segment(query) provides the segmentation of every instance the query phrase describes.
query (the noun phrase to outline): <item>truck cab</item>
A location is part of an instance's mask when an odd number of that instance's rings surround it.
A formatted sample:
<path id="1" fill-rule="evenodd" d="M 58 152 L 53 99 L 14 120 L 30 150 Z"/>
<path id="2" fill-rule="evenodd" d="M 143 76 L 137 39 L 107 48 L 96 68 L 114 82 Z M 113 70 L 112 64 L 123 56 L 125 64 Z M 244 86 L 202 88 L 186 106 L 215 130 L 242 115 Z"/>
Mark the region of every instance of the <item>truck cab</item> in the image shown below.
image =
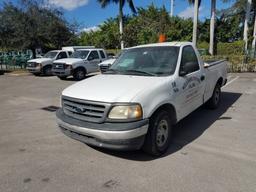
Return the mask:
<path id="1" fill-rule="evenodd" d="M 104 73 L 87 79 L 70 86 L 62 92 L 61 102 L 62 106 L 56 113 L 58 125 L 63 133 L 72 138 L 94 146 L 119 150 L 133 150 L 142 149 L 146 152 L 152 155 L 158 156 L 164 153 L 168 148 L 171 140 L 172 130 L 174 125 L 203 104 L 207 105 L 209 109 L 215 109 L 219 106 L 221 98 L 221 87 L 226 84 L 227 74 L 227 64 L 224 60 L 205 62 L 201 59 L 197 49 L 189 42 L 168 42 L 153 44 L 143 45 L 126 49 L 108 70 Z"/>
<path id="2" fill-rule="evenodd" d="M 42 75 L 40 74 L 47 75 L 51 75 L 52 73 L 52 67 L 53 61 L 65 58 L 68 58 L 72 53 L 72 51 L 60 50 L 54 50 L 48 52 L 41 58 L 32 59 L 27 62 L 27 66 L 26 68 L 29 72 L 34 74 L 35 75 Z"/>
<path id="3" fill-rule="evenodd" d="M 69 76 L 73 76 L 75 80 L 80 80 L 84 79 L 87 74 L 93 73 L 98 71 L 98 64 L 107 59 L 107 55 L 104 49 L 90 48 L 86 49 L 80 49 L 75 51 L 71 56 L 71 58 L 63 59 L 58 60 L 54 61 L 52 70 L 53 74 L 57 76 L 61 79 L 65 79 Z"/>

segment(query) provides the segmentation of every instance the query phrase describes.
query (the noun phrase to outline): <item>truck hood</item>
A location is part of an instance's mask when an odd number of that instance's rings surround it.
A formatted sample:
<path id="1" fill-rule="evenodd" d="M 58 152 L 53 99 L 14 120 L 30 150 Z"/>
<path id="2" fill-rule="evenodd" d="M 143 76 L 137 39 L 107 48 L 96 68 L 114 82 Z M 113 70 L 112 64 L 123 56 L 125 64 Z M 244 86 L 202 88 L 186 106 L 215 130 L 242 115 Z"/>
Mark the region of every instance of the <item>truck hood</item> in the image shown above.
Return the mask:
<path id="1" fill-rule="evenodd" d="M 27 61 L 29 62 L 42 63 L 48 63 L 54 61 L 52 59 L 48 58 L 36 58 L 38 59 L 34 59 Z"/>
<path id="2" fill-rule="evenodd" d="M 161 77 L 149 77 L 141 76 L 119 75 L 106 75 L 102 74 L 87 79 L 79 82 L 65 89 L 62 93 L 63 96 L 93 101 L 108 102 L 132 102 L 132 99 L 136 97 L 139 93 L 149 87 L 153 87 L 163 82 Z"/>
<path id="3" fill-rule="evenodd" d="M 63 58 L 65 59 L 60 59 L 53 62 L 56 63 L 64 63 L 68 65 L 71 65 L 77 63 L 83 63 L 84 61 L 82 59 L 78 58 Z"/>

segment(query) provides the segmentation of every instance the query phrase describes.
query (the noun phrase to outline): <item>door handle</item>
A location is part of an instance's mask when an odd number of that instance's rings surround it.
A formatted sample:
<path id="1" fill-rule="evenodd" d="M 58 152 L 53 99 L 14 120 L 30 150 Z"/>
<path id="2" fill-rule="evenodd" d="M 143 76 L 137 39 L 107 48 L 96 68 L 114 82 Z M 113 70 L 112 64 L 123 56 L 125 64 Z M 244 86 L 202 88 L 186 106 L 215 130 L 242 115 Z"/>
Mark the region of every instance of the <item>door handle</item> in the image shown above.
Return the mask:
<path id="1" fill-rule="evenodd" d="M 205 80 L 205 76 L 203 74 L 200 79 L 201 79 L 201 81 Z"/>

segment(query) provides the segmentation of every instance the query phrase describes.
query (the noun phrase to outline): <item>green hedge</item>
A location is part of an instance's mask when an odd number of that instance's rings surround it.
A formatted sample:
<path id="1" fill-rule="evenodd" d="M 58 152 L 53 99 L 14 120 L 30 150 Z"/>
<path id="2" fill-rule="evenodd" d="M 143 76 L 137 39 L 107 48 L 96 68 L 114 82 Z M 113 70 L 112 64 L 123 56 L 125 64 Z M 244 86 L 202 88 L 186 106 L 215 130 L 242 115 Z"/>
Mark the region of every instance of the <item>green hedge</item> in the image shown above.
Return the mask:
<path id="1" fill-rule="evenodd" d="M 243 55 L 244 46 L 244 42 L 242 41 L 234 41 L 236 42 L 229 43 L 225 43 L 221 42 L 217 43 L 217 55 Z M 197 45 L 198 49 L 204 49 L 208 50 L 209 48 L 209 43 L 207 42 L 199 42 Z"/>

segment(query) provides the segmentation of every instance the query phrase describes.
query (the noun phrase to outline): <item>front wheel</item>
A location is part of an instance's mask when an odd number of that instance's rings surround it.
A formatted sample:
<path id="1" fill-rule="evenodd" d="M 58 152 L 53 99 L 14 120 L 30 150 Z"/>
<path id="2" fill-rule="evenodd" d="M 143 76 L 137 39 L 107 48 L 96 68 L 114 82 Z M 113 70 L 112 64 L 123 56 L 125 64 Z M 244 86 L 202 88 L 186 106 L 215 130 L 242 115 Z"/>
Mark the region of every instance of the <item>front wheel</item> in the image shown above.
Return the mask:
<path id="1" fill-rule="evenodd" d="M 207 107 L 210 109 L 214 109 L 218 108 L 218 107 L 220 103 L 221 91 L 221 87 L 220 83 L 217 83 L 214 89 L 212 96 L 207 103 Z"/>
<path id="2" fill-rule="evenodd" d="M 47 66 L 43 68 L 43 73 L 45 76 L 49 76 L 52 75 L 52 67 L 51 66 Z"/>
<path id="3" fill-rule="evenodd" d="M 171 120 L 169 116 L 170 115 L 166 110 L 165 112 L 164 110 L 159 112 L 152 116 L 149 123 L 149 129 L 144 142 L 143 149 L 145 152 L 155 156 L 159 156 L 165 153 L 169 146 L 171 138 L 172 127 Z"/>
<path id="4" fill-rule="evenodd" d="M 74 75 L 73 75 L 75 80 L 79 80 L 77 81 L 84 79 L 86 75 L 86 73 L 84 69 L 80 68 L 76 70 L 75 69 Z"/>

